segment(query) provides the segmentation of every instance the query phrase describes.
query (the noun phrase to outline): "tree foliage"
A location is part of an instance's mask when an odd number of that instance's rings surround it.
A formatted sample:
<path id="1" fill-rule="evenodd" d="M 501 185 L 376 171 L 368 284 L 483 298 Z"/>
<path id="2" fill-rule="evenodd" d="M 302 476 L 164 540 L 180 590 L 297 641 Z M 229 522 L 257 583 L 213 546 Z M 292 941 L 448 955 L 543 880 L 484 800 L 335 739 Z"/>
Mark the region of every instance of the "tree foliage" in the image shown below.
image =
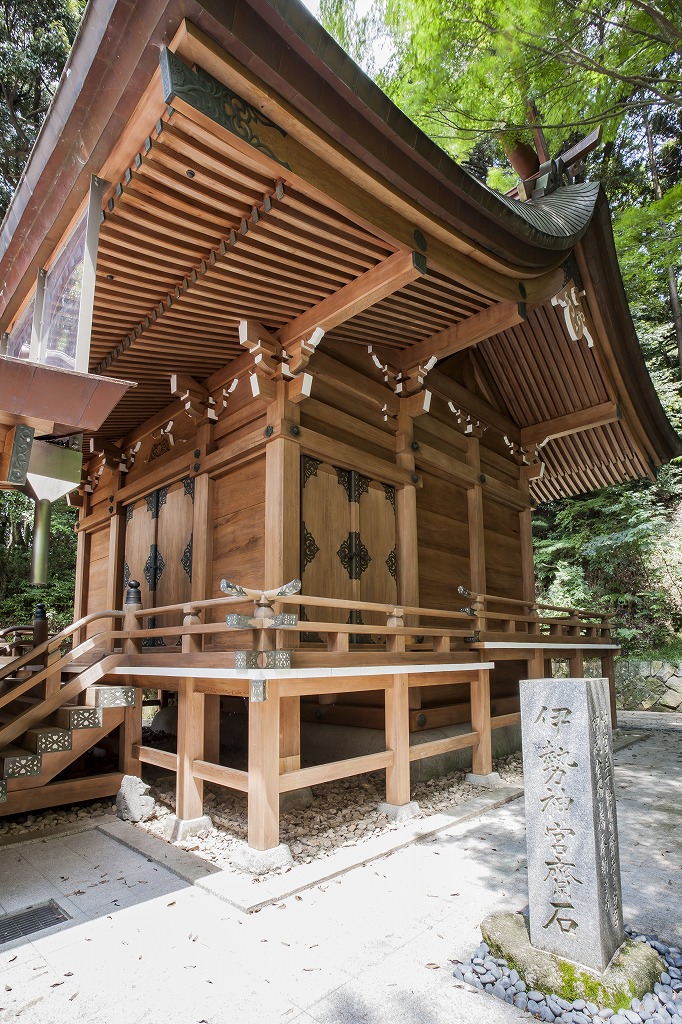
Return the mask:
<path id="1" fill-rule="evenodd" d="M 635 323 L 654 384 L 673 423 L 681 429 L 680 369 L 682 350 L 675 328 L 674 313 L 682 265 L 682 32 L 679 0 L 614 0 L 608 4 L 596 0 L 466 0 L 377 0 L 362 20 L 361 32 L 355 29 L 356 0 L 322 0 L 322 16 L 333 5 L 335 18 L 326 25 L 405 111 L 471 173 L 503 192 L 516 183 L 503 150 L 515 140 L 534 141 L 528 112 L 534 104 L 534 127 L 541 125 L 551 154 L 558 155 L 599 123 L 604 129 L 604 143 L 581 172 L 601 181 L 611 201 L 617 250 Z M 632 649 L 663 642 L 680 628 L 682 605 L 682 487 L 678 469 L 664 469 L 656 482 L 643 481 L 539 507 L 535 516 L 536 563 L 540 597 L 577 608 L 611 604 L 621 616 L 617 634 Z M 378 53 L 385 58 L 378 69 Z"/>
<path id="2" fill-rule="evenodd" d="M 0 627 L 31 623 L 36 603 L 41 600 L 46 603 L 51 631 L 61 629 L 72 621 L 75 574 L 76 537 L 74 531 L 76 512 L 62 500 L 55 503 L 52 508 L 49 578 L 46 586 L 34 587 L 29 584 L 33 525 L 33 502 L 20 492 L 0 491 Z"/>
<path id="3" fill-rule="evenodd" d="M 85 0 L 5 0 L 0 6 L 0 218 L 4 215 L 50 103 L 73 42 L 85 5 Z"/>

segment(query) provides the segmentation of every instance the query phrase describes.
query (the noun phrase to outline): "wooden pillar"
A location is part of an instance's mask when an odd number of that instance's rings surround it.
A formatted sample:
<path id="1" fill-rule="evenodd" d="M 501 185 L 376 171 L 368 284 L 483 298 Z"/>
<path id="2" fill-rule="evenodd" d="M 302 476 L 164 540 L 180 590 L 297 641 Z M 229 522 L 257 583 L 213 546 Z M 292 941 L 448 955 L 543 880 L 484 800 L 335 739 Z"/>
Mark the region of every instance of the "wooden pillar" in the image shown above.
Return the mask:
<path id="1" fill-rule="evenodd" d="M 385 689 L 385 735 L 386 747 L 393 752 L 393 764 L 386 769 L 386 802 L 391 805 L 401 806 L 410 802 L 409 718 L 409 690 L 407 674 L 393 676 L 392 685 Z"/>
<path id="2" fill-rule="evenodd" d="M 398 564 L 398 601 L 400 605 L 418 607 L 420 597 L 419 588 L 418 530 L 417 493 L 415 485 L 407 484 L 396 489 L 396 548 Z M 415 407 L 428 410 L 430 396 L 422 394 L 402 401 L 398 417 L 397 458 L 398 465 L 416 475 L 415 451 L 412 446 L 414 438 L 414 419 L 409 410 Z M 408 707 L 414 710 L 421 708 L 421 687 L 412 687 L 408 692 Z M 408 615 L 404 619 L 406 624 L 416 624 L 416 618 Z M 385 714 L 388 721 L 388 706 Z"/>
<path id="3" fill-rule="evenodd" d="M 123 592 L 123 571 L 125 547 L 125 513 L 122 509 L 113 513 L 110 520 L 109 535 L 109 549 L 107 590 L 105 607 L 112 610 L 121 608 L 121 603 L 125 596 Z M 111 484 L 113 494 L 116 501 L 116 492 L 120 486 L 120 474 L 116 474 Z M 108 641 L 105 648 L 110 651 L 113 649 L 113 641 Z M 116 628 L 118 622 L 113 620 L 110 624 L 111 628 Z"/>
<path id="4" fill-rule="evenodd" d="M 543 678 L 547 676 L 546 669 L 545 656 L 543 651 L 540 649 L 534 651 L 527 659 L 527 678 Z"/>
<path id="5" fill-rule="evenodd" d="M 601 664 L 602 676 L 608 679 L 609 687 L 611 722 L 612 728 L 615 729 L 617 725 L 616 691 L 615 684 L 615 670 L 614 655 L 612 651 L 604 651 L 601 656 Z"/>
<path id="6" fill-rule="evenodd" d="M 584 654 L 582 649 L 579 648 L 570 652 L 568 660 L 570 673 L 573 678 L 582 678 L 584 675 Z"/>
<path id="7" fill-rule="evenodd" d="M 77 543 L 75 577 L 74 607 L 73 622 L 77 621 L 85 616 L 88 602 L 87 586 L 90 545 L 90 536 L 85 530 L 79 530 L 77 534 Z M 73 645 L 78 646 L 85 638 L 85 629 L 81 628 L 74 634 Z M 84 517 L 86 501 L 84 495 L 84 505 L 79 516 Z"/>
<path id="8" fill-rule="evenodd" d="M 398 600 L 401 605 L 419 606 L 419 584 L 417 530 L 417 498 L 415 486 L 407 484 L 396 489 L 396 537 L 398 561 Z M 398 417 L 397 456 L 398 465 L 413 474 L 417 473 L 415 455 L 412 445 L 414 437 L 414 418 L 403 410 L 401 401 L 401 408 Z"/>
<path id="9" fill-rule="evenodd" d="M 141 777 L 142 762 L 133 755 L 133 746 L 142 744 L 142 688 L 135 688 L 135 706 L 125 708 L 123 721 L 120 731 L 120 760 L 122 773 Z M 133 614 L 142 609 L 139 593 L 139 583 L 136 589 L 130 586 L 125 596 L 124 609 L 126 613 L 123 622 L 123 631 L 141 629 L 142 622 Z M 141 650 L 141 638 L 132 638 L 123 640 L 123 654 L 139 654 Z M 125 676 L 122 683 L 129 684 L 130 680 Z"/>
<path id="10" fill-rule="evenodd" d="M 479 732 L 479 741 L 472 751 L 472 772 L 477 775 L 489 775 L 492 771 L 492 733 L 490 719 L 490 683 L 488 670 L 482 669 L 477 672 L 477 678 L 470 683 L 471 719 L 472 730 Z"/>
<path id="11" fill-rule="evenodd" d="M 176 789 L 176 817 L 180 820 L 193 820 L 203 816 L 203 780 L 194 777 L 193 765 L 194 759 L 204 759 L 204 695 L 194 691 L 193 679 L 181 679 L 178 692 L 177 768 Z"/>
<path id="12" fill-rule="evenodd" d="M 266 447 L 265 515 L 265 587 L 272 588 L 285 583 L 300 576 L 300 468 L 301 452 L 299 444 L 289 432 L 289 425 L 297 426 L 300 421 L 300 405 L 287 400 L 286 382 L 279 382 L 277 400 L 268 406 L 268 421 L 273 427 L 281 426 L 282 434 L 269 441 Z M 291 696 L 282 699 L 279 717 L 279 769 L 282 773 L 300 768 L 300 697 Z M 277 634 L 289 649 L 298 645 L 298 634 Z M 249 713 L 255 706 L 250 703 Z"/>
<path id="13" fill-rule="evenodd" d="M 177 764 L 176 789 L 176 817 L 180 820 L 192 820 L 203 816 L 203 780 L 194 777 L 193 765 L 194 759 L 204 759 L 204 731 L 205 699 L 203 694 L 195 692 L 193 679 L 180 679 L 178 695 Z M 194 653 L 201 649 L 201 636 L 194 634 L 182 635 L 182 654 Z M 184 619 L 183 626 L 197 625 L 201 621 L 198 615 L 187 614 Z"/>
<path id="14" fill-rule="evenodd" d="M 213 524 L 214 482 L 207 474 L 201 474 L 195 478 L 194 484 L 192 566 L 191 598 L 197 601 L 209 599 L 213 596 Z M 204 750 L 200 757 L 211 763 L 220 764 L 220 694 L 206 694 L 204 698 Z M 198 437 L 201 432 L 203 442 L 208 444 L 210 440 L 202 436 L 212 428 L 208 424 L 199 428 Z M 197 639 L 196 650 L 203 650 L 204 636 Z"/>
<path id="15" fill-rule="evenodd" d="M 266 683 L 266 700 L 259 702 L 249 702 L 248 766 L 248 846 L 260 851 L 272 849 L 279 845 L 279 768 L 280 707 L 279 686 L 277 680 L 268 679 Z"/>
<path id="16" fill-rule="evenodd" d="M 486 578 L 485 545 L 482 487 L 480 483 L 475 486 L 467 489 L 467 499 L 471 588 L 473 594 L 481 594 L 486 593 Z M 467 465 L 480 476 L 481 472 L 479 438 L 472 436 L 467 439 Z"/>

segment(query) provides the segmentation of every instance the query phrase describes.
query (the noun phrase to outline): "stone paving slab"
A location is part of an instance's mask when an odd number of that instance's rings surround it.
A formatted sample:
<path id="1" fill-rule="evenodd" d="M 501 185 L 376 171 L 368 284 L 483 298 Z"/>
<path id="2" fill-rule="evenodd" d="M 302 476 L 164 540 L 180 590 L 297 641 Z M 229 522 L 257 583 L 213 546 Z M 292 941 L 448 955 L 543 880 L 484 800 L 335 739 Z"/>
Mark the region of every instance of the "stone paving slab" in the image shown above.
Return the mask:
<path id="1" fill-rule="evenodd" d="M 468 1024 L 478 1020 L 496 1024 L 531 1019 L 519 1010 L 468 989 L 452 977 L 453 961 L 466 959 L 480 940 L 479 922 L 493 909 L 520 911 L 527 901 L 523 804 L 516 799 L 467 820 L 451 820 L 442 829 L 338 875 L 321 879 L 290 895 L 272 892 L 273 901 L 247 914 L 204 888 L 221 877 L 204 861 L 193 885 L 181 875 L 197 857 L 164 844 L 163 860 L 156 861 L 157 846 L 136 850 L 120 841 L 117 821 L 99 819 L 98 828 L 0 849 L 0 901 L 7 891 L 19 892 L 18 878 L 25 877 L 40 898 L 70 899 L 82 916 L 47 933 L 0 948 L 0 1022 L 107 1024 L 290 1024 Z M 626 919 L 676 942 L 681 933 L 682 845 L 674 841 L 682 792 L 682 737 L 655 734 L 616 755 Z M 100 891 L 124 877 L 131 902 L 123 907 L 96 905 Z M 98 897 L 64 896 L 60 873 L 70 866 Z M 40 846 L 56 850 L 53 863 Z M 100 885 L 105 868 L 110 882 Z"/>

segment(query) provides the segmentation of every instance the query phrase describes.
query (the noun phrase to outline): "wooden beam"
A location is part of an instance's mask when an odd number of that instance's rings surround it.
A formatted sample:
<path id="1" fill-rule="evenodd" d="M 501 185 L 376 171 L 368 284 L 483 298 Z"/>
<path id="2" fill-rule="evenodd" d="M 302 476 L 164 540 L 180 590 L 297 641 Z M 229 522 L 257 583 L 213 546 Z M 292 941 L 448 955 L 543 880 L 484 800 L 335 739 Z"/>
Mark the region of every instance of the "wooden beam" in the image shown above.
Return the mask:
<path id="1" fill-rule="evenodd" d="M 521 428 L 520 435 L 521 445 L 542 444 L 551 439 L 568 435 L 614 422 L 621 418 L 621 412 L 619 406 L 614 402 L 607 402 L 573 412 L 566 415 Z"/>
<path id="2" fill-rule="evenodd" d="M 426 273 L 426 260 L 422 254 L 415 252 L 396 252 L 292 321 L 278 332 L 278 339 L 285 348 L 306 337 L 317 328 L 327 332 L 407 285 Z"/>
<path id="3" fill-rule="evenodd" d="M 519 429 L 509 416 L 501 412 L 484 400 L 454 381 L 439 370 L 432 370 L 428 377 L 428 387 L 430 391 L 442 398 L 447 402 L 451 401 L 482 422 L 501 431 L 512 441 L 520 442 L 520 433 Z"/>
<path id="4" fill-rule="evenodd" d="M 402 351 L 400 359 L 401 370 L 406 371 L 415 366 L 424 365 L 434 359 L 438 361 L 525 321 L 526 317 L 526 307 L 524 303 L 510 302 L 501 302 L 490 306 L 480 312 L 445 329 Z"/>

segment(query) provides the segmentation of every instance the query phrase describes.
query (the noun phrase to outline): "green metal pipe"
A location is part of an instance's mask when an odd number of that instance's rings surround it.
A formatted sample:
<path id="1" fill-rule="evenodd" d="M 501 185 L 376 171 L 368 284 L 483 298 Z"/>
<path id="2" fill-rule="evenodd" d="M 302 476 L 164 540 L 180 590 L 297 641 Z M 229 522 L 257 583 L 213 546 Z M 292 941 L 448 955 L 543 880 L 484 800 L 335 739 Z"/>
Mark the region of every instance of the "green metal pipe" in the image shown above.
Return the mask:
<path id="1" fill-rule="evenodd" d="M 51 502 L 47 499 L 40 499 L 35 501 L 32 555 L 31 576 L 31 585 L 43 585 L 47 583 L 49 546 L 51 517 Z"/>

